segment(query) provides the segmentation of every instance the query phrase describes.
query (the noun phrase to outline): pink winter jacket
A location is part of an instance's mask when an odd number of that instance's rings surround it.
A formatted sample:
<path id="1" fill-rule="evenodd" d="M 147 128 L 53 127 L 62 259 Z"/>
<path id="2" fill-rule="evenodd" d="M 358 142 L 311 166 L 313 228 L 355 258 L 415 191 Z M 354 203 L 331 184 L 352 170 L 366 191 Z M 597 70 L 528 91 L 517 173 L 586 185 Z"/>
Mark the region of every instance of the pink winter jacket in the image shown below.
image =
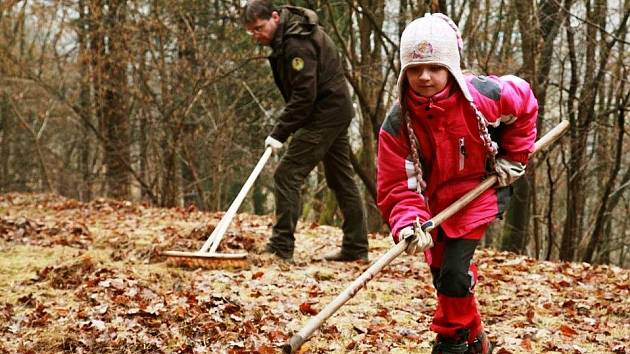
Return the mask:
<path id="1" fill-rule="evenodd" d="M 414 131 L 420 143 L 419 154 L 427 187 L 422 199 L 416 191 L 416 181 L 406 129 L 398 101 L 390 111 L 380 129 L 377 168 L 377 203 L 384 217 L 388 222 L 396 242 L 399 230 L 413 222 L 417 215 L 423 223 L 444 209 L 482 181 L 486 174 L 485 166 L 486 150 L 481 141 L 475 112 L 455 83 L 449 92 L 441 92 L 428 99 L 423 98 L 408 109 Z M 493 139 L 499 146 L 498 157 L 526 163 L 535 143 L 538 105 L 528 83 L 516 76 L 477 76 L 467 75 L 466 80 L 475 104 L 494 130 Z M 492 188 L 487 190 L 460 211 L 440 225 L 447 235 L 454 238 L 466 236 L 492 221 L 504 211 L 500 208 L 496 190 Z"/>

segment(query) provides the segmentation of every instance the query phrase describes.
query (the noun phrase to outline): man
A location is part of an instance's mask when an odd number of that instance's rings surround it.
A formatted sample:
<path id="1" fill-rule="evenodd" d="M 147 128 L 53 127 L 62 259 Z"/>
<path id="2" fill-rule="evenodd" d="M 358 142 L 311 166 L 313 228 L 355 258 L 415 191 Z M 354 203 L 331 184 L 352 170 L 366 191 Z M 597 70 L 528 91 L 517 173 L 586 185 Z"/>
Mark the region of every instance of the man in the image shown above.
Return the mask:
<path id="1" fill-rule="evenodd" d="M 265 251 L 283 259 L 292 261 L 294 249 L 294 234 L 301 210 L 301 188 L 307 176 L 319 162 L 323 161 L 327 183 L 334 192 L 344 217 L 342 247 L 340 251 L 328 255 L 323 258 L 332 261 L 345 261 L 368 260 L 368 246 L 366 225 L 359 191 L 353 179 L 348 136 L 348 127 L 354 114 L 349 92 L 344 76 L 340 58 L 334 43 L 318 24 L 318 17 L 313 11 L 303 8 L 288 6 L 275 8 L 269 0 L 250 0 L 243 11 L 243 21 L 247 30 L 258 44 L 270 46 L 272 50 L 269 60 L 275 81 L 286 103 L 271 133 L 265 140 L 265 145 L 276 151 L 281 148 L 289 136 L 293 135 L 286 152 L 277 167 L 274 175 L 276 210 L 276 222 Z"/>

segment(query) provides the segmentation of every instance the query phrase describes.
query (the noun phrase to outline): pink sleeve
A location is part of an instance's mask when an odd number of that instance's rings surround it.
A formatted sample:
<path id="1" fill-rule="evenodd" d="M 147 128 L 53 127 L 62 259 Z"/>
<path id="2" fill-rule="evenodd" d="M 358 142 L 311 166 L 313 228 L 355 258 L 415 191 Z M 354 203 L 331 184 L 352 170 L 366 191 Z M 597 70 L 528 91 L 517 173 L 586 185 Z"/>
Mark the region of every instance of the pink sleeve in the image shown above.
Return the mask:
<path id="1" fill-rule="evenodd" d="M 499 156 L 514 161 L 526 164 L 530 155 L 533 151 L 537 132 L 536 128 L 538 109 L 538 103 L 528 83 L 521 78 L 511 75 L 499 77 L 494 76 L 484 77 L 476 77 L 469 81 L 472 85 L 471 90 L 475 103 L 490 123 L 500 123 L 506 125 L 499 130 Z"/>
<path id="2" fill-rule="evenodd" d="M 409 149 L 407 141 L 400 133 L 392 135 L 392 129 L 381 128 L 379 135 L 377 166 L 377 204 L 383 216 L 389 223 L 395 242 L 399 242 L 397 237 L 399 230 L 411 224 L 417 216 L 422 223 L 430 218 L 430 214 L 423 198 L 417 192 L 415 188 L 417 181 L 413 172 L 413 168 L 410 161 L 405 158 L 409 155 Z M 383 123 L 391 128 L 390 121 Z"/>

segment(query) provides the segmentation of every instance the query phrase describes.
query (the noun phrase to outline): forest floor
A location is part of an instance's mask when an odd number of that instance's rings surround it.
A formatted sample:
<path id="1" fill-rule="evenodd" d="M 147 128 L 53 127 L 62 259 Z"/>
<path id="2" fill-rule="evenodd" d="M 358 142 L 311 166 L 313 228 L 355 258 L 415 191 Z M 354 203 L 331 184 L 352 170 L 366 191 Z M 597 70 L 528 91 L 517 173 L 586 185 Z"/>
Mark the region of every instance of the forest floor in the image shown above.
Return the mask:
<path id="1" fill-rule="evenodd" d="M 272 217 L 238 214 L 221 245 L 230 248 L 221 252 L 248 251 L 250 264 L 246 270 L 193 270 L 167 266 L 160 250 L 197 250 L 223 215 L 193 210 L 151 208 L 143 205 L 100 199 L 87 204 L 53 195 L 29 194 L 0 194 L 0 353 L 276 353 L 282 344 L 369 266 L 365 264 L 328 263 L 317 258 L 340 245 L 341 230 L 335 227 L 300 224 L 294 266 L 259 256 L 271 229 Z M 488 334 L 498 345 L 493 353 L 630 353 L 630 269 L 575 263 L 540 262 L 523 256 L 486 249 L 476 252 L 481 278 L 476 290 Z M 428 269 L 421 257 L 400 256 L 324 324 L 301 349 L 301 353 L 429 353 L 433 335 L 428 328 L 436 302 Z M 393 245 L 387 235 L 370 235 L 370 261 L 374 261 Z"/>

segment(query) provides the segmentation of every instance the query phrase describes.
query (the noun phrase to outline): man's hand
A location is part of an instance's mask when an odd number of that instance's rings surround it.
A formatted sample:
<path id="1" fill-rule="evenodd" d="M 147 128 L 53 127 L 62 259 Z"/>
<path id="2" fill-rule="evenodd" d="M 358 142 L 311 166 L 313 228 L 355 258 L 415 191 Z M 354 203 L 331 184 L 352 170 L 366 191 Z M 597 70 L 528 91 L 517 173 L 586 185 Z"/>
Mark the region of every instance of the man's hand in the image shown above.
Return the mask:
<path id="1" fill-rule="evenodd" d="M 274 152 L 281 148 L 283 145 L 283 143 L 277 140 L 271 136 L 267 136 L 265 140 L 265 147 L 271 147 Z"/>
<path id="2" fill-rule="evenodd" d="M 501 187 L 505 187 L 511 184 L 520 177 L 524 175 L 525 171 L 525 165 L 521 163 L 500 158 L 496 160 L 496 170 L 498 179 L 498 183 Z"/>
<path id="3" fill-rule="evenodd" d="M 419 251 L 423 251 L 433 246 L 433 241 L 430 234 L 424 232 L 418 219 L 414 223 L 404 228 L 399 231 L 398 236 L 399 240 L 410 239 L 409 243 L 406 249 L 406 253 L 410 255 L 415 255 Z"/>

